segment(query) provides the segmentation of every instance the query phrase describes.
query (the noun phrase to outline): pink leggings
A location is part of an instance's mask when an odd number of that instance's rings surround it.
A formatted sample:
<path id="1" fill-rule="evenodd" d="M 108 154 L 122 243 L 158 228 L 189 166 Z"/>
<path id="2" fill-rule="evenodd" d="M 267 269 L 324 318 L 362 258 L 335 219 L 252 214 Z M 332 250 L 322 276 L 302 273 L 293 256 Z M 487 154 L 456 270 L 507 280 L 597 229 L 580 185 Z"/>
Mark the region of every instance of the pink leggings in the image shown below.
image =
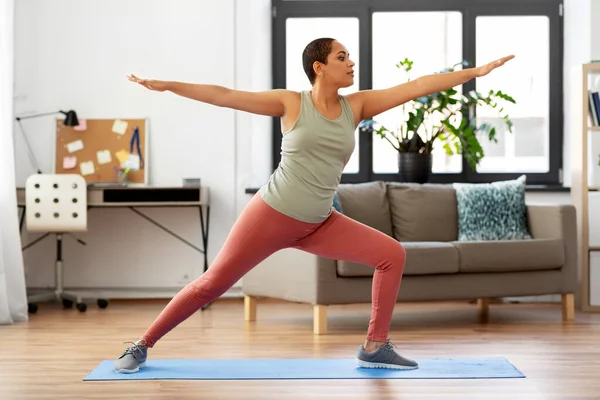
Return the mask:
<path id="1" fill-rule="evenodd" d="M 153 347 L 159 339 L 202 307 L 216 299 L 229 289 L 257 264 L 278 250 L 293 247 L 326 258 L 349 261 L 371 266 L 375 268 L 372 284 L 372 312 L 366 340 L 386 341 L 393 311 L 395 305 L 406 260 L 405 250 L 398 241 L 379 231 L 358 222 L 334 210 L 328 219 L 322 223 L 306 223 L 289 217 L 271 208 L 257 193 L 243 211 L 234 225 L 223 246 L 207 272 L 183 288 L 168 304 L 142 337 L 148 347 Z"/>

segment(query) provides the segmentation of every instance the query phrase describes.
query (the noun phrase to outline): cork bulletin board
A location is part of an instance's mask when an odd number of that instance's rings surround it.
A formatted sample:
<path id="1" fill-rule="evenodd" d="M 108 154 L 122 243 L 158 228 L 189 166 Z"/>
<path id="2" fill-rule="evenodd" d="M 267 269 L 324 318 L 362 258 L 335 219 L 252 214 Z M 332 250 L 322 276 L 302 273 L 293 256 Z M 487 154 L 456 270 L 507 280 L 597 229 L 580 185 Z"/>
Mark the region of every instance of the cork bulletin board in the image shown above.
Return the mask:
<path id="1" fill-rule="evenodd" d="M 79 126 L 73 127 L 63 125 L 63 120 L 59 119 L 56 124 L 55 173 L 80 173 L 88 183 L 108 183 L 121 182 L 122 173 L 127 169 L 126 183 L 148 184 L 147 173 L 148 169 L 147 160 L 147 119 L 79 119 Z"/>

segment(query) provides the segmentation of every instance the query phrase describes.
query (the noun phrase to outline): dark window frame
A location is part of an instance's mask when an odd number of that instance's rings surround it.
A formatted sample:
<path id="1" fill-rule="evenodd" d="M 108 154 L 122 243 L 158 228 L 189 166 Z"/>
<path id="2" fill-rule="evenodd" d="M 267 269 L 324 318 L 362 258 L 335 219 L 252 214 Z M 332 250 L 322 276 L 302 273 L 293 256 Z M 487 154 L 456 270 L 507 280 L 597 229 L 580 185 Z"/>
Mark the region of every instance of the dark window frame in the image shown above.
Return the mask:
<path id="1" fill-rule="evenodd" d="M 523 174 L 527 175 L 528 185 L 562 186 L 564 120 L 563 111 L 563 64 L 564 40 L 563 9 L 562 0 L 273 0 L 272 35 L 272 56 L 273 88 L 285 88 L 286 76 L 286 18 L 303 17 L 355 17 L 359 19 L 359 91 L 372 88 L 372 12 L 447 11 L 460 11 L 463 16 L 463 58 L 477 65 L 479 64 L 475 57 L 476 39 L 475 34 L 476 20 L 477 16 L 502 16 L 543 15 L 549 18 L 550 49 L 549 60 L 549 158 L 549 171 L 545 173 L 482 173 L 473 171 L 464 160 L 461 173 L 437 173 L 431 175 L 431 183 L 467 182 L 479 183 L 513 179 Z M 387 181 L 398 181 L 397 173 L 384 174 L 372 172 L 372 142 L 374 138 L 369 133 L 360 133 L 358 142 L 359 150 L 359 172 L 355 174 L 343 173 L 342 183 L 355 183 L 380 180 Z M 273 169 L 277 168 L 280 161 L 281 143 L 280 118 L 274 118 L 272 147 Z M 471 80 L 462 86 L 463 93 L 475 89 L 477 81 Z"/>

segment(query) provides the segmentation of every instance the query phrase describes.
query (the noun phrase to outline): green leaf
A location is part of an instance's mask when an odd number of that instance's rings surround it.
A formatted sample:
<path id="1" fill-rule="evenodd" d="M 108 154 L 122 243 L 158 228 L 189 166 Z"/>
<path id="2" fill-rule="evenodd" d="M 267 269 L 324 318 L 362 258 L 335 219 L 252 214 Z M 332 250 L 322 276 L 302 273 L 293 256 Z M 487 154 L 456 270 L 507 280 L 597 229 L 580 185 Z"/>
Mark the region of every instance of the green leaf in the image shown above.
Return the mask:
<path id="1" fill-rule="evenodd" d="M 449 156 L 453 155 L 453 152 L 452 147 L 450 143 L 443 143 L 443 147 L 445 150 L 446 155 L 450 155 Z"/>

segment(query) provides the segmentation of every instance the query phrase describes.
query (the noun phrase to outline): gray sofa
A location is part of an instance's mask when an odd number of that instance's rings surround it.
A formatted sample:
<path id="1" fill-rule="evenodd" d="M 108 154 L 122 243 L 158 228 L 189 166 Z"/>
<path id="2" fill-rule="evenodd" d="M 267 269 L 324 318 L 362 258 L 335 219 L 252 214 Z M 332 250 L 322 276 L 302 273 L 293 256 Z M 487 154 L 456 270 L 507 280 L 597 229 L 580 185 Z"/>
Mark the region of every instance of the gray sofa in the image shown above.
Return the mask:
<path id="1" fill-rule="evenodd" d="M 360 184 L 341 184 L 338 194 L 344 214 L 381 231 L 401 242 L 407 251 L 407 262 L 398 298 L 398 302 L 444 300 L 477 300 L 479 313 L 482 318 L 487 316 L 490 299 L 507 297 L 552 294 L 562 294 L 562 320 L 574 319 L 574 295 L 577 279 L 577 241 L 575 208 L 571 205 L 539 205 L 527 204 L 527 227 L 533 239 L 497 241 L 458 241 L 458 217 L 456 192 L 452 185 L 427 184 L 423 185 L 388 182 L 371 182 Z M 256 320 L 257 298 L 273 298 L 314 305 L 314 334 L 324 334 L 327 330 L 327 306 L 341 304 L 370 303 L 373 268 L 338 260 L 326 259 L 294 249 L 284 249 L 272 255 L 247 274 L 242 281 L 242 289 L 245 296 L 245 318 L 249 321 Z"/>

